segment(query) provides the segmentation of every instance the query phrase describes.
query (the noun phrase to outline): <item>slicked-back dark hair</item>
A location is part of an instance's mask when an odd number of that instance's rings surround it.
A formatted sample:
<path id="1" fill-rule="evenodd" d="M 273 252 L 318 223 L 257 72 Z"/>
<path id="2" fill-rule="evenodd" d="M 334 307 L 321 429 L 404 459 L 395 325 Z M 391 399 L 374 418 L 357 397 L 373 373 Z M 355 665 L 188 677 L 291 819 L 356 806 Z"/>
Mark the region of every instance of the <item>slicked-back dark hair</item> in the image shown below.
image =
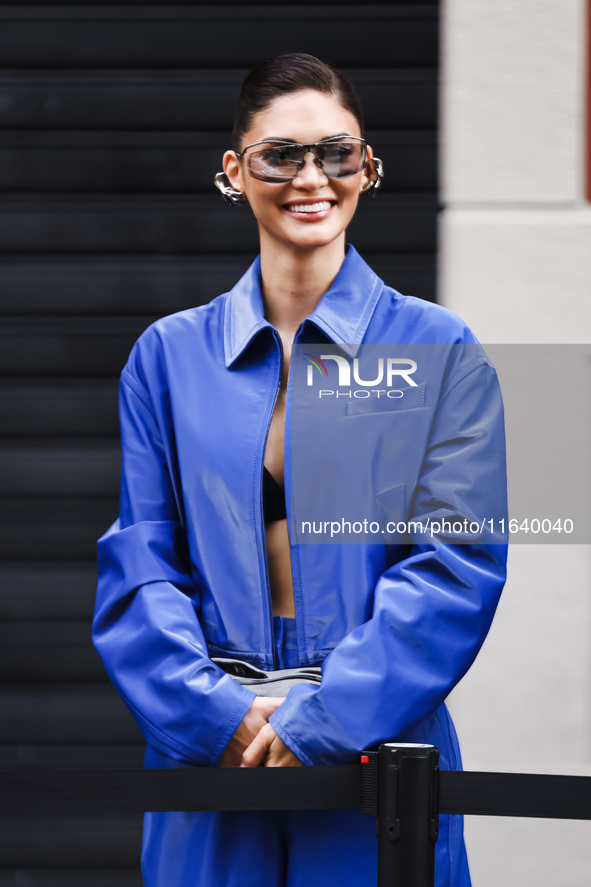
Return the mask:
<path id="1" fill-rule="evenodd" d="M 337 69 L 311 55 L 303 53 L 289 53 L 267 59 L 258 64 L 252 69 L 243 82 L 233 128 L 232 141 L 235 151 L 241 151 L 244 134 L 249 130 L 255 115 L 266 108 L 278 97 L 305 89 L 310 89 L 334 96 L 340 104 L 356 118 L 363 134 L 363 114 L 359 100 L 349 80 Z"/>

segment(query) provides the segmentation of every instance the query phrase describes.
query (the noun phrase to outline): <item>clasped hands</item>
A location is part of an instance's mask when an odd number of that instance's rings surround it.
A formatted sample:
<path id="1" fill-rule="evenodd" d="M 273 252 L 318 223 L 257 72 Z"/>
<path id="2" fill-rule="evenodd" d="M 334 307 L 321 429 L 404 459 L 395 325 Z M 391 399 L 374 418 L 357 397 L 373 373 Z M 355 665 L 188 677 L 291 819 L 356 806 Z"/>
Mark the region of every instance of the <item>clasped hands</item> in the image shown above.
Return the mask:
<path id="1" fill-rule="evenodd" d="M 301 762 L 282 741 L 268 722 L 270 716 L 285 699 L 281 697 L 256 697 L 222 754 L 218 763 L 219 767 L 275 767 L 304 766 Z"/>

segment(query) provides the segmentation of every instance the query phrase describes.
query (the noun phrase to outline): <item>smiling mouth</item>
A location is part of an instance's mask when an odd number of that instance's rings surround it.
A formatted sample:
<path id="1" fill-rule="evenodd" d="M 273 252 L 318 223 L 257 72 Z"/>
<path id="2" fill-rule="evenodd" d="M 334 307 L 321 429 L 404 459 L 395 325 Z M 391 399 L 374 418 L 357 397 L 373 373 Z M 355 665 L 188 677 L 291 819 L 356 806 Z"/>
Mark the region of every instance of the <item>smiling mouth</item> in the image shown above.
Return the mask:
<path id="1" fill-rule="evenodd" d="M 319 200 L 314 202 L 290 203 L 284 204 L 283 207 L 286 211 L 294 213 L 314 214 L 331 210 L 332 206 L 336 205 L 336 201 L 326 200 Z"/>

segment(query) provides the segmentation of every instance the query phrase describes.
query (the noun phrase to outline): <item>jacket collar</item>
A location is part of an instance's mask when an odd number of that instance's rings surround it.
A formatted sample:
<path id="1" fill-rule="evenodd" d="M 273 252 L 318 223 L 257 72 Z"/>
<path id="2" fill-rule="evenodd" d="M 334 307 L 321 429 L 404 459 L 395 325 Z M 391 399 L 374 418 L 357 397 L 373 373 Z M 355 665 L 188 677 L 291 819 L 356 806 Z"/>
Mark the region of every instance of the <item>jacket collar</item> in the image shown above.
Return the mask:
<path id="1" fill-rule="evenodd" d="M 347 253 L 339 271 L 328 291 L 323 295 L 314 311 L 306 320 L 315 324 L 334 344 L 355 346 L 361 343 L 384 284 L 351 245 L 347 244 Z M 224 322 L 224 346 L 226 367 L 230 366 L 245 350 L 260 330 L 271 326 L 264 317 L 260 270 L 260 256 L 258 256 L 247 271 L 230 292 L 227 299 Z"/>

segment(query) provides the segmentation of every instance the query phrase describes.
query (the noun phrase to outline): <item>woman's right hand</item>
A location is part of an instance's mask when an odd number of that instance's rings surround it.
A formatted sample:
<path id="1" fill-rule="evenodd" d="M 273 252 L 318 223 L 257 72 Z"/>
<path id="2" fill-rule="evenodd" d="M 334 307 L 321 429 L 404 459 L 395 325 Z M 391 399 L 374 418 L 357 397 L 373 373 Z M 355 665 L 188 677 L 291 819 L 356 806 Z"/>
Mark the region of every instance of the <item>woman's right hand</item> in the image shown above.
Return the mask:
<path id="1" fill-rule="evenodd" d="M 257 696 L 225 748 L 218 762 L 219 767 L 239 767 L 241 762 L 243 753 L 248 747 L 272 714 L 284 700 L 284 697 L 261 697 Z"/>

